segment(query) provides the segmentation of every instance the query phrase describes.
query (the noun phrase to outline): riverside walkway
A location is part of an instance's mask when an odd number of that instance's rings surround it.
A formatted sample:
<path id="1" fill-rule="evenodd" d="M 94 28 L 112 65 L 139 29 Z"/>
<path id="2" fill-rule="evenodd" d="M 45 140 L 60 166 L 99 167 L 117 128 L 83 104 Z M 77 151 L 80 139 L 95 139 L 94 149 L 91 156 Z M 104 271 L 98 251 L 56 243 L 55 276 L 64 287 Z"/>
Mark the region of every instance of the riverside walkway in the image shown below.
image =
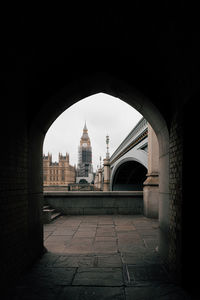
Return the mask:
<path id="1" fill-rule="evenodd" d="M 99 300 L 110 299 L 125 300 L 147 300 L 145 299 L 157 300 L 190 299 L 182 289 L 171 281 L 161 261 L 157 251 L 158 241 L 158 221 L 139 215 L 114 215 L 82 216 L 62 216 L 51 223 L 44 226 L 44 244 L 47 251 L 34 267 L 21 278 L 9 299 L 50 300 L 57 299 L 88 300 L 92 299 Z"/>

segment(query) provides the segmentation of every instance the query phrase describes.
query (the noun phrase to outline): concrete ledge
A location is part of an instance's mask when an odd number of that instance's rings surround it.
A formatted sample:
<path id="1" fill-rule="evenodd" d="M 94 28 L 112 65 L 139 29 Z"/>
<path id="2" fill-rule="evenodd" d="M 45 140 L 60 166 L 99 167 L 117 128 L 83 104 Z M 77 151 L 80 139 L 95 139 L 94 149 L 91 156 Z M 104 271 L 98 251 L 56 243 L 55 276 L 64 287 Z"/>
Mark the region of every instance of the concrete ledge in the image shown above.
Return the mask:
<path id="1" fill-rule="evenodd" d="M 79 191 L 66 191 L 68 192 L 60 191 L 44 191 L 44 196 L 51 196 L 49 197 L 56 196 L 65 196 L 69 197 L 70 196 L 75 197 L 80 196 L 78 197 L 91 196 L 89 197 L 100 196 L 98 197 L 107 196 L 143 196 L 143 191 L 105 191 L 83 191 L 85 192 Z"/>
<path id="2" fill-rule="evenodd" d="M 95 214 L 143 214 L 143 191 L 127 192 L 120 192 L 116 191 L 112 192 L 49 192 L 44 192 L 44 197 L 45 203 L 56 209 L 64 214 L 88 215 Z"/>

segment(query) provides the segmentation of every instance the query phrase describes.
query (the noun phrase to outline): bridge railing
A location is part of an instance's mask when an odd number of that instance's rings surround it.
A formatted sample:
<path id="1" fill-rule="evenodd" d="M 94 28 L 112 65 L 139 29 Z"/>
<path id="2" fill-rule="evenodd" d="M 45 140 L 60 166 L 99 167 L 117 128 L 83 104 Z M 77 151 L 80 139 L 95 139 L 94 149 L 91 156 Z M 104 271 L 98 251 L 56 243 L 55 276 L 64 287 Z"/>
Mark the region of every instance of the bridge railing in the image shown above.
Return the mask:
<path id="1" fill-rule="evenodd" d="M 112 155 L 110 158 L 111 163 L 115 158 L 129 143 L 134 141 L 134 139 L 137 139 L 140 134 L 142 134 L 143 131 L 147 129 L 148 125 L 146 119 L 142 118 L 141 119 L 137 124 L 131 131 L 123 141 Z"/>

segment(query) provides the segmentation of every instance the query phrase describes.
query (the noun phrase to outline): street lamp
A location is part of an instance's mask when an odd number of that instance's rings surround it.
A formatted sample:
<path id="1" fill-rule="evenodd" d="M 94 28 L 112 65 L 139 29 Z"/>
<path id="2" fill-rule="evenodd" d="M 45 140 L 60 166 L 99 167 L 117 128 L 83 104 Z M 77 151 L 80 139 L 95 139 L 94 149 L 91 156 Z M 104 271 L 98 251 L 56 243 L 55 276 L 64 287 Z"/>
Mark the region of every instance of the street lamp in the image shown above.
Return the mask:
<path id="1" fill-rule="evenodd" d="M 107 134 L 106 139 L 107 150 L 106 155 L 106 159 L 109 159 L 109 137 Z"/>

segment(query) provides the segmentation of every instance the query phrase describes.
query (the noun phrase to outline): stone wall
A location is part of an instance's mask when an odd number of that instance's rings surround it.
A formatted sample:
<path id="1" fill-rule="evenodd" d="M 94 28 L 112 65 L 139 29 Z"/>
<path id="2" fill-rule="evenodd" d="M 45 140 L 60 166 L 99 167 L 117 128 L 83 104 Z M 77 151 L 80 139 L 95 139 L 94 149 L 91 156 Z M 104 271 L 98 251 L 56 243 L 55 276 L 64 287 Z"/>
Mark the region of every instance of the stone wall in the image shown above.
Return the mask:
<path id="1" fill-rule="evenodd" d="M 45 203 L 49 204 L 52 207 L 65 214 L 81 215 L 100 214 L 143 214 L 143 192 L 81 192 L 70 192 L 66 193 L 58 192 L 46 192 L 44 195 Z"/>

